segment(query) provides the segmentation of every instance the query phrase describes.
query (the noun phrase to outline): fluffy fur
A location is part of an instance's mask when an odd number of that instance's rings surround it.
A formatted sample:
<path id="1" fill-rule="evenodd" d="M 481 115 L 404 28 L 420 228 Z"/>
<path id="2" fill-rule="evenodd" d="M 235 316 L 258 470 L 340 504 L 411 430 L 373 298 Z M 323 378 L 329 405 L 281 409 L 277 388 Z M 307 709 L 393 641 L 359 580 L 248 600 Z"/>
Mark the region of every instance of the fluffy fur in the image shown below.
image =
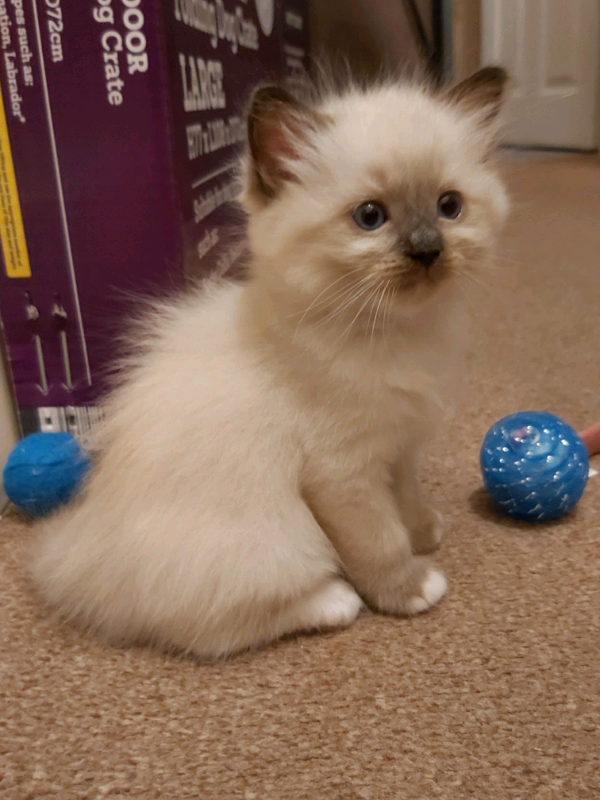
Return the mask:
<path id="1" fill-rule="evenodd" d="M 145 346 L 108 402 L 98 464 L 79 500 L 39 525 L 32 570 L 39 589 L 62 616 L 95 629 L 114 642 L 148 641 L 215 659 L 298 630 L 349 625 L 363 603 L 388 614 L 412 614 L 426 610 L 445 594 L 446 579 L 422 554 L 436 548 L 440 538 L 440 519 L 421 498 L 415 474 L 415 456 L 436 415 L 438 381 L 452 359 L 465 282 L 485 265 L 507 207 L 505 192 L 488 158 L 504 77 L 500 70 L 487 70 L 445 95 L 418 86 L 389 84 L 369 89 L 352 89 L 304 104 L 278 89 L 259 89 L 249 114 L 249 148 L 242 166 L 242 203 L 248 214 L 253 277 L 242 285 L 212 285 L 161 307 L 147 318 Z M 416 231 L 436 231 L 442 253 L 427 267 L 408 252 Z M 358 205 L 374 199 L 387 208 L 388 220 L 377 230 L 363 231 L 351 216 Z M 437 198 L 449 190 L 460 191 L 465 206 L 457 220 L 437 219 Z"/>

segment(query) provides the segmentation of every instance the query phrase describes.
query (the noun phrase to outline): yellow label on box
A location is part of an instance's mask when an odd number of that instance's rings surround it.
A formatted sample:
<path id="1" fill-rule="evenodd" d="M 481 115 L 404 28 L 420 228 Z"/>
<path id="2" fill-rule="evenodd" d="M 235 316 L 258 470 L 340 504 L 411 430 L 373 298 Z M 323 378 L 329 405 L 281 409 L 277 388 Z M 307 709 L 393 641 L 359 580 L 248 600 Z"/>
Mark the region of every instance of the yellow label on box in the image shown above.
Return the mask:
<path id="1" fill-rule="evenodd" d="M 0 93 L 0 236 L 7 275 L 12 278 L 26 278 L 31 276 L 31 272 L 20 205 L 3 101 Z"/>

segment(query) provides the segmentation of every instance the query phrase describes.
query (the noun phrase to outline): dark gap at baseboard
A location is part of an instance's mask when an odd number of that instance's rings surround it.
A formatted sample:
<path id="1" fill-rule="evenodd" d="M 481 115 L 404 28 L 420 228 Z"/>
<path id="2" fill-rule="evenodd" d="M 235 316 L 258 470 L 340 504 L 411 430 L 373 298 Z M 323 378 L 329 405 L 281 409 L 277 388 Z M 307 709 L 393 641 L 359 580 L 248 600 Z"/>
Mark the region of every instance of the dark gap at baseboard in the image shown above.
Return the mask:
<path id="1" fill-rule="evenodd" d="M 599 152 L 597 147 L 591 149 L 575 148 L 541 145 L 522 145 L 505 143 L 500 145 L 500 149 L 504 149 L 522 151 L 532 151 L 553 152 L 562 153 L 585 154 L 593 154 Z"/>

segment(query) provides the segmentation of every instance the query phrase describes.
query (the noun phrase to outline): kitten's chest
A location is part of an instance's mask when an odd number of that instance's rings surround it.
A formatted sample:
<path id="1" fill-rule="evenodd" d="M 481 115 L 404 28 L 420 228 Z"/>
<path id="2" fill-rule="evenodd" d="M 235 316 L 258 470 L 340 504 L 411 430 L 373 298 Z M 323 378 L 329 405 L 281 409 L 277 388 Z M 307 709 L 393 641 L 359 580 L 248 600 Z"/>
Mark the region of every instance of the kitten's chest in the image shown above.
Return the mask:
<path id="1" fill-rule="evenodd" d="M 302 380 L 295 381 L 297 409 L 304 422 L 303 437 L 307 451 L 348 464 L 381 459 L 387 462 L 393 461 L 402 449 L 430 433 L 438 419 L 440 404 L 437 395 L 437 383 L 435 373 L 420 353 L 395 355 L 392 348 L 357 348 L 333 359 L 325 368 L 305 373 Z"/>
<path id="2" fill-rule="evenodd" d="M 405 358 L 399 359 L 390 358 L 379 363 L 371 364 L 365 369 L 356 371 L 353 383 L 358 405 L 361 409 L 367 427 L 370 420 L 386 425 L 395 426 L 398 422 L 428 420 L 435 414 L 435 409 L 438 405 L 438 381 L 434 373 L 423 360 Z"/>
<path id="3" fill-rule="evenodd" d="M 393 462 L 404 448 L 421 439 L 430 431 L 434 424 L 436 403 L 430 393 L 379 380 L 368 385 L 361 381 L 359 385 L 347 386 L 345 390 L 329 394 L 319 408 L 313 408 L 313 412 L 306 421 L 307 449 L 329 461 L 336 461 L 351 469 L 358 465 L 379 460 L 389 463 Z"/>
<path id="4" fill-rule="evenodd" d="M 436 420 L 439 404 L 433 382 L 424 381 L 400 382 L 382 381 L 362 390 L 358 404 L 360 411 L 354 425 L 354 431 L 362 433 L 366 439 L 370 437 L 392 443 L 395 448 L 410 434 L 418 435 L 427 431 Z"/>

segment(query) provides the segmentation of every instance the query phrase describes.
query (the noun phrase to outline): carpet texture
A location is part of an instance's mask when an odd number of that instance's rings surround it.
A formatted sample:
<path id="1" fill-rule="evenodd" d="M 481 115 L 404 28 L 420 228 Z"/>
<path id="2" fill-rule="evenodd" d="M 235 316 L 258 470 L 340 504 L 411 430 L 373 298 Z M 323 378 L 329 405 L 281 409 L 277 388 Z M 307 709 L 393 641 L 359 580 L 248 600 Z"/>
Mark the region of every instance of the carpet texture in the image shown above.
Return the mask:
<path id="1" fill-rule="evenodd" d="M 599 311 L 600 307 L 600 160 L 590 156 L 510 156 L 506 165 L 515 205 L 498 268 L 479 308 L 458 413 L 427 458 L 425 479 L 450 527 L 437 558 L 450 579 L 451 591 L 435 611 L 407 621 L 366 615 L 347 631 L 290 639 L 227 663 L 207 666 L 140 649 L 121 652 L 52 622 L 30 593 L 23 566 L 28 528 L 16 519 L 0 523 L 0 797 L 4 800 L 109 798 L 233 800 L 596 800 L 600 797 L 600 476 L 591 479 L 576 514 L 561 522 L 533 529 L 496 517 L 479 490 L 478 448 L 485 430 L 504 414 L 529 408 L 550 409 L 579 429 L 600 419 Z"/>

